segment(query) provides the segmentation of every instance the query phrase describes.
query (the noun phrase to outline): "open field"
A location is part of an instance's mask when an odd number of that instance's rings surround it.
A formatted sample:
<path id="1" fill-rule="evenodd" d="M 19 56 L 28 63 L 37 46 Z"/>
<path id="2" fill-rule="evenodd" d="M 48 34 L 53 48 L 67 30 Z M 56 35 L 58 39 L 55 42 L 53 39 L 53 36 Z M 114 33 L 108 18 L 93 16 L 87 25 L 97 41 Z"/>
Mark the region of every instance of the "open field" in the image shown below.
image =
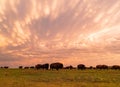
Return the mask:
<path id="1" fill-rule="evenodd" d="M 60 71 L 52 70 L 43 70 L 25 69 L 0 69 L 0 87 L 120 87 L 120 70 L 58 70 Z"/>

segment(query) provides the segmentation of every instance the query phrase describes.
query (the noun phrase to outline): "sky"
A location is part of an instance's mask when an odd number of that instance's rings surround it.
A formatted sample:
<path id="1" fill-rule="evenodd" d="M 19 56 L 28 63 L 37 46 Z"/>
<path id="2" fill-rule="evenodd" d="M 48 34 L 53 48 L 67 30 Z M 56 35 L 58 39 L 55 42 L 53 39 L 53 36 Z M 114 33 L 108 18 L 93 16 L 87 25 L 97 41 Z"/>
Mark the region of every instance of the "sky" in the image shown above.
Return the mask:
<path id="1" fill-rule="evenodd" d="M 13 67 L 21 65 L 25 66 L 29 66 L 34 65 L 40 63 L 45 63 L 62 62 L 65 66 L 70 65 L 76 66 L 78 64 L 84 64 L 89 67 L 90 65 L 94 66 L 98 64 L 116 65 L 116 64 L 120 65 L 120 0 L 0 0 L 0 66 L 7 65 Z"/>

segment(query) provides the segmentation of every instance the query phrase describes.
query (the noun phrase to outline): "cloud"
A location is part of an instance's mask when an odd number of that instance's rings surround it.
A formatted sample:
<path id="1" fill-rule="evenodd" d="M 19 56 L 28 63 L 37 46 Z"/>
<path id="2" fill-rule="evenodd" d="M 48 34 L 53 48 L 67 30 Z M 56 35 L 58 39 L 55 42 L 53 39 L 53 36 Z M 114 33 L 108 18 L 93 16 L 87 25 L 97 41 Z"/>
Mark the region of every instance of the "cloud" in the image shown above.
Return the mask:
<path id="1" fill-rule="evenodd" d="M 97 61 L 99 63 L 103 63 L 112 64 L 111 60 L 112 61 L 115 60 L 115 64 L 119 60 L 118 58 L 120 51 L 120 39 L 119 41 L 120 35 L 120 29 L 119 31 L 120 25 L 120 19 L 119 21 L 120 15 L 120 10 L 119 12 L 120 5 L 120 1 L 118 0 L 107 0 L 103 1 L 99 0 L 91 0 L 93 1 L 85 0 L 72 0 L 66 1 L 62 0 L 58 2 L 57 0 L 51 0 L 53 1 L 45 0 L 28 0 L 9 0 L 11 1 L 4 0 L 0 0 L 0 53 L 1 65 L 6 64 L 5 61 L 10 61 L 11 59 L 12 66 L 18 65 L 21 64 L 25 65 L 26 61 L 29 61 L 29 65 L 31 64 L 35 64 L 39 62 L 41 63 L 59 61 L 63 62 L 68 61 L 65 63 L 69 64 L 71 63 L 75 65 L 80 62 L 82 62 L 89 65 L 94 63 L 93 62 L 93 61 Z M 110 56 L 113 58 L 115 58 L 115 59 L 111 59 Z"/>

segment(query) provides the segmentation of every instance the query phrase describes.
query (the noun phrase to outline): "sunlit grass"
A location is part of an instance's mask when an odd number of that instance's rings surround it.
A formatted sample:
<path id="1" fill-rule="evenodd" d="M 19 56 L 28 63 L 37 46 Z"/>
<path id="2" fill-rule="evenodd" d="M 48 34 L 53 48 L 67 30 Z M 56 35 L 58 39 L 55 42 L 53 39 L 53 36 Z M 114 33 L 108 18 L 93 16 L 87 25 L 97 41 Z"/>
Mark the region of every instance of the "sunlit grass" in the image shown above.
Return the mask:
<path id="1" fill-rule="evenodd" d="M 43 70 L 25 69 L 0 69 L 0 87 L 120 87 L 120 71 L 118 70 L 58 70 L 60 71 L 52 70 Z"/>

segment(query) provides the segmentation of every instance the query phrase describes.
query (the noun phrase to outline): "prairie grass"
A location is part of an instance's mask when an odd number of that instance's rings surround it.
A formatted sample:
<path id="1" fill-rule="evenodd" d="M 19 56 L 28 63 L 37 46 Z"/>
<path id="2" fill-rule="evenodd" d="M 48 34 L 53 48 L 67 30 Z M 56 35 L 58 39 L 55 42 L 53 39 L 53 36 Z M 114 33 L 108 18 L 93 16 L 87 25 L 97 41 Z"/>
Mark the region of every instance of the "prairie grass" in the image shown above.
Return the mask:
<path id="1" fill-rule="evenodd" d="M 0 69 L 0 87 L 120 87 L 120 70 L 58 70 L 60 71 L 52 70 L 43 70 L 25 69 Z"/>

